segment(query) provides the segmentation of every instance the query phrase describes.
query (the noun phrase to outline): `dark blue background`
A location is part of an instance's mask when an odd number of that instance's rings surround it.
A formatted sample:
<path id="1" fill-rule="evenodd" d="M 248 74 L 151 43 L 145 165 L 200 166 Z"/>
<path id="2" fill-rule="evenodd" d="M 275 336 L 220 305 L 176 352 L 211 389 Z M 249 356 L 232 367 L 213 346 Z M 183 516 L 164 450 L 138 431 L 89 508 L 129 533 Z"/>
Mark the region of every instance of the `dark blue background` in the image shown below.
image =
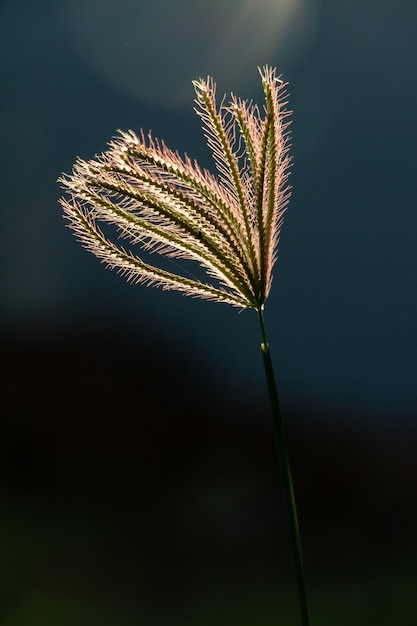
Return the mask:
<path id="1" fill-rule="evenodd" d="M 1 626 L 42 625 L 217 625 L 297 624 L 296 601 L 259 345 L 256 314 L 153 289 L 128 285 L 80 247 L 60 217 L 58 177 L 79 156 L 88 159 L 103 150 L 118 128 L 148 131 L 213 169 L 193 105 L 192 79 L 211 73 L 219 85 L 219 95 L 233 89 L 240 96 L 262 101 L 256 65 L 271 64 L 288 80 L 293 118 L 293 193 L 283 229 L 266 319 L 289 438 L 304 541 L 307 582 L 314 624 L 381 626 L 416 622 L 416 504 L 417 330 L 416 263 L 417 3 L 413 0 L 176 1 L 4 0 L 0 1 L 1 88 L 1 308 L 3 421 L 0 448 Z"/>
<path id="2" fill-rule="evenodd" d="M 274 64 L 290 84 L 293 119 L 293 194 L 282 233 L 273 289 L 266 312 L 271 344 L 276 359 L 283 403 L 299 402 L 307 410 L 337 419 L 341 410 L 352 417 L 396 420 L 415 416 L 417 408 L 416 361 L 417 336 L 415 282 L 417 266 L 415 244 L 417 229 L 415 160 L 417 83 L 415 26 L 417 14 L 415 2 L 311 2 L 301 25 L 296 22 L 284 43 L 259 54 L 256 43 L 262 33 L 251 36 L 238 85 L 240 95 L 261 100 L 256 64 Z M 121 319 L 137 338 L 150 337 L 160 350 L 166 335 L 192 352 L 193 365 L 212 385 L 223 386 L 224 395 L 262 401 L 264 393 L 255 315 L 168 294 L 126 285 L 82 251 L 64 227 L 56 200 L 60 192 L 55 181 L 61 171 L 69 171 L 77 154 L 87 159 L 102 150 L 118 128 L 150 129 L 174 148 L 198 158 L 203 164 L 212 167 L 192 105 L 191 79 L 207 73 L 211 54 L 203 54 L 205 39 L 215 52 L 217 31 L 209 33 L 210 22 L 195 24 L 204 40 L 193 57 L 194 40 L 175 46 L 175 30 L 187 17 L 179 2 L 161 22 L 171 24 L 166 48 L 158 46 L 128 57 L 135 94 L 128 94 L 93 66 L 79 41 L 81 26 L 106 49 L 113 29 L 128 51 L 136 42 L 122 25 L 106 23 L 90 3 L 2 2 L 2 95 L 1 100 L 3 245 L 2 328 L 42 324 L 66 327 L 87 317 L 106 317 L 116 328 Z M 142 32 L 158 26 L 146 21 L 147 4 L 129 5 L 139 41 Z M 219 72 L 220 94 L 235 85 L 233 74 L 216 57 L 211 74 Z M 152 103 L 149 86 L 151 70 L 159 88 Z M 113 74 L 122 73 L 124 57 L 115 56 Z M 186 54 L 193 60 L 189 69 L 180 65 Z M 183 92 L 181 103 L 170 104 L 178 92 Z M 140 99 L 142 84 L 145 101 Z"/>

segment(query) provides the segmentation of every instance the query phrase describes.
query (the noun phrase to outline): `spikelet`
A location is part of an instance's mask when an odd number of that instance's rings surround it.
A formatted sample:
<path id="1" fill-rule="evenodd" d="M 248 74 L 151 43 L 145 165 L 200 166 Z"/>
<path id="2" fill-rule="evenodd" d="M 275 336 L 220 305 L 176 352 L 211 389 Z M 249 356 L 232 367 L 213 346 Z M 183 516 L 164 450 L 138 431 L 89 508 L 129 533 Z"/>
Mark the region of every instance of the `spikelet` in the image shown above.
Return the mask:
<path id="1" fill-rule="evenodd" d="M 65 216 L 79 241 L 109 267 L 116 269 L 130 281 L 177 290 L 189 295 L 227 303 L 239 307 L 260 309 L 269 294 L 282 219 L 289 199 L 288 175 L 290 162 L 288 139 L 289 112 L 285 108 L 285 87 L 273 68 L 265 67 L 260 72 L 265 98 L 263 115 L 256 106 L 233 96 L 228 106 L 216 104 L 216 88 L 212 79 L 194 81 L 196 110 L 202 121 L 208 145 L 212 152 L 218 173 L 218 178 L 201 168 L 187 156 L 183 157 L 149 135 L 121 132 L 102 155 L 89 161 L 78 159 L 70 175 L 62 175 L 59 180 L 68 195 L 60 200 Z M 149 263 L 136 249 L 171 258 L 197 261 L 206 272 L 207 282 L 194 279 Z M 132 252 L 121 245 L 120 239 L 129 240 Z M 116 243 L 102 229 L 115 233 Z"/>

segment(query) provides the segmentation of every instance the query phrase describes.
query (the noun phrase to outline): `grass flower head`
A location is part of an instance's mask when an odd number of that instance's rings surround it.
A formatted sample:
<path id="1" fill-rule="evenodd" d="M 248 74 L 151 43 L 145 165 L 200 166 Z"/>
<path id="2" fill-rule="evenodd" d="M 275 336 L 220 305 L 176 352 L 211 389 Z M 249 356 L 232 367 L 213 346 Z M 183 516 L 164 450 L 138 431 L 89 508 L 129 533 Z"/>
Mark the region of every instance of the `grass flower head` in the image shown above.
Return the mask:
<path id="1" fill-rule="evenodd" d="M 80 242 L 111 268 L 115 268 L 132 282 L 158 285 L 166 289 L 176 289 L 186 294 L 223 302 L 239 307 L 261 308 L 269 293 L 283 214 L 288 203 L 289 189 L 287 182 L 290 160 L 288 153 L 288 116 L 285 85 L 271 68 L 265 67 L 260 72 L 265 98 L 264 111 L 254 104 L 232 96 L 229 104 L 216 105 L 216 87 L 212 79 L 194 81 L 196 110 L 202 121 L 208 145 L 212 152 L 218 172 L 217 178 L 190 159 L 170 150 L 165 144 L 142 132 L 139 137 L 133 131 L 123 132 L 109 144 L 109 149 L 100 156 L 88 161 L 78 159 L 70 175 L 63 175 L 59 180 L 70 196 L 60 200 L 65 216 Z M 188 277 L 186 272 L 174 273 L 144 257 L 143 252 L 150 252 L 172 258 L 197 261 L 206 271 L 207 282 Z M 116 242 L 102 231 L 111 224 Z M 120 239 L 128 240 L 135 251 L 128 250 L 120 244 Z"/>

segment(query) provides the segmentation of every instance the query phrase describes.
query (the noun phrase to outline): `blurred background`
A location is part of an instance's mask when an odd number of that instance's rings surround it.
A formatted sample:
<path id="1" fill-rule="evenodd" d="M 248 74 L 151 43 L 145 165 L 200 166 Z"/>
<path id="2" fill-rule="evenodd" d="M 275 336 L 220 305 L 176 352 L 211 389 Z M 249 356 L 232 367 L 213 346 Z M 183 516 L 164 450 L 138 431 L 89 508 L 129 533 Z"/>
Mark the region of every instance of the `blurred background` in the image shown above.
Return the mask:
<path id="1" fill-rule="evenodd" d="M 87 159 L 102 151 L 118 128 L 148 131 L 214 170 L 193 105 L 192 78 L 214 76 L 220 95 L 226 92 L 263 102 L 257 66 L 269 63 L 289 82 L 292 125 L 293 193 L 283 228 L 272 293 L 267 304 L 266 317 L 287 429 L 299 507 L 312 624 L 380 626 L 417 623 L 417 382 L 416 212 L 417 6 L 415 0 L 157 0 L 0 0 L 1 92 L 1 265 L 2 413 L 0 447 L 0 626 L 187 626 L 298 625 L 295 589 L 255 313 L 127 284 L 81 248 L 63 222 L 58 204 L 58 175 L 69 171 L 77 155 Z"/>

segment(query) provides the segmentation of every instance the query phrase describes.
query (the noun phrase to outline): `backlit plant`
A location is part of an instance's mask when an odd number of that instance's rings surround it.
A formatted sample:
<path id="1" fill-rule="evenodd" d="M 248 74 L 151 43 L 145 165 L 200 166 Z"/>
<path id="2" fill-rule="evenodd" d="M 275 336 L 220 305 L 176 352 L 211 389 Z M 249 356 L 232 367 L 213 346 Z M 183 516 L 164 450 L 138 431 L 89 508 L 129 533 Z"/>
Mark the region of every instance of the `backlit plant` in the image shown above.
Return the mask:
<path id="1" fill-rule="evenodd" d="M 202 121 L 208 145 L 213 154 L 218 172 L 217 178 L 186 156 L 182 157 L 148 134 L 137 136 L 131 131 L 121 133 L 101 156 L 89 161 L 78 159 L 71 175 L 64 175 L 59 179 L 69 196 L 60 200 L 65 216 L 80 242 L 111 268 L 115 268 L 130 281 L 181 291 L 186 294 L 229 304 L 241 308 L 254 308 L 258 315 L 262 338 L 261 348 L 274 422 L 288 516 L 302 624 L 308 626 L 308 619 L 299 531 L 287 449 L 264 320 L 264 305 L 270 291 L 281 225 L 290 194 L 287 180 L 290 166 L 288 125 L 290 113 L 287 108 L 285 85 L 270 67 L 260 70 L 266 105 L 261 111 L 256 105 L 232 96 L 230 103 L 217 106 L 215 84 L 211 79 L 194 81 L 196 110 Z M 161 257 L 198 261 L 206 273 L 207 280 L 194 279 L 180 272 L 174 273 L 148 260 Z M 134 252 L 121 245 L 120 240 L 126 240 L 135 248 Z M 114 234 L 114 238 L 103 233 L 99 225 Z"/>

